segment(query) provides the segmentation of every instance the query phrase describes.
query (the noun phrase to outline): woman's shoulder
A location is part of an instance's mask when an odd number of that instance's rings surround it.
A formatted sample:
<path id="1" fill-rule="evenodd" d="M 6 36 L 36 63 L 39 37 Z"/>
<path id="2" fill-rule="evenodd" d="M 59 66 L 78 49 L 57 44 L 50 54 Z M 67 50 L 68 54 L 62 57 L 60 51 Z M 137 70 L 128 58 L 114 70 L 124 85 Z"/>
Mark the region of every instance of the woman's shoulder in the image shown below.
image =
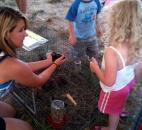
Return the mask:
<path id="1" fill-rule="evenodd" d="M 2 65 L 6 66 L 4 67 L 9 66 L 17 65 L 22 62 L 18 59 L 14 57 L 7 57 L 1 62 L 1 66 Z"/>
<path id="2" fill-rule="evenodd" d="M 29 65 L 26 63 L 16 58 L 12 57 L 9 57 L 5 59 L 0 65 L 0 73 L 1 71 L 0 76 L 1 80 L 2 78 L 1 82 L 3 81 L 14 80 L 18 79 L 21 75 L 21 74 L 26 73 L 30 70 Z"/>
<path id="3" fill-rule="evenodd" d="M 0 63 L 0 71 L 4 73 L 12 73 L 20 71 L 24 70 L 22 69 L 25 68 L 26 64 L 26 63 L 14 57 L 7 57 L 4 61 Z"/>

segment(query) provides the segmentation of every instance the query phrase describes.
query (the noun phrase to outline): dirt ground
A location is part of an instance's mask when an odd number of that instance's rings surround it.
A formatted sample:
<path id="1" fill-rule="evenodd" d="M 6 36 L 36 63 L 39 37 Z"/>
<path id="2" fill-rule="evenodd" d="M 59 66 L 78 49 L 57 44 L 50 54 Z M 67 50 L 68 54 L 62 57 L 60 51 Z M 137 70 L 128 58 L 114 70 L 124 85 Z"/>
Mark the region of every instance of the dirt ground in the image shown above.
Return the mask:
<path id="1" fill-rule="evenodd" d="M 107 122 L 107 115 L 102 115 L 97 109 L 97 105 L 98 95 L 100 90 L 99 83 L 96 77 L 90 72 L 89 67 L 89 63 L 86 58 L 78 69 L 73 62 L 72 55 L 70 55 L 71 46 L 68 44 L 67 40 L 68 34 L 66 22 L 64 18 L 68 8 L 72 0 L 27 0 L 28 2 L 27 11 L 26 15 L 29 20 L 29 28 L 33 31 L 47 38 L 50 41 L 45 45 L 40 47 L 32 51 L 28 52 L 22 49 L 18 50 L 18 54 L 19 58 L 25 61 L 35 61 L 39 59 L 44 59 L 47 51 L 52 50 L 60 53 L 64 52 L 67 59 L 67 62 L 57 70 L 52 77 L 47 83 L 41 90 L 34 90 L 35 98 L 37 102 L 33 103 L 32 98 L 32 90 L 30 89 L 18 87 L 22 85 L 16 85 L 13 90 L 18 93 L 18 94 L 24 101 L 27 105 L 34 109 L 33 105 L 36 105 L 37 114 L 34 118 L 38 120 L 41 124 L 48 125 L 47 119 L 50 113 L 50 107 L 52 99 L 59 99 L 63 100 L 66 104 L 66 113 L 67 117 L 66 124 L 61 130 L 89 130 L 94 124 L 101 125 L 107 125 L 106 120 Z M 125 120 L 120 120 L 119 126 L 119 130 L 134 130 L 133 128 L 136 122 L 137 117 L 141 108 L 142 96 L 141 97 L 142 89 L 141 84 L 139 83 L 129 97 L 126 105 L 126 109 L 129 113 L 129 117 Z M 23 114 L 23 107 L 18 108 L 19 104 L 14 103 L 19 113 L 17 116 L 25 120 L 31 121 L 31 117 Z M 2 5 L 6 5 L 17 9 L 16 5 L 14 0 L 1 0 L 0 3 Z M 65 94 L 69 93 L 77 103 L 77 106 L 74 106 L 72 102 L 66 98 Z"/>

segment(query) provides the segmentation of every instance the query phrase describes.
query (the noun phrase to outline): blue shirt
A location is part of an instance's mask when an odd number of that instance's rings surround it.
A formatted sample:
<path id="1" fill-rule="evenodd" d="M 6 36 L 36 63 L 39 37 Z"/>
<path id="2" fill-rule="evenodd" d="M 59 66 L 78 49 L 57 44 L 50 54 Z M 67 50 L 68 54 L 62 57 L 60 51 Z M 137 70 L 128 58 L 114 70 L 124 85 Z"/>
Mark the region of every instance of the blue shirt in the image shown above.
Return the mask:
<path id="1" fill-rule="evenodd" d="M 100 0 L 94 0 L 86 1 L 86 2 L 82 0 L 74 0 L 71 6 L 68 11 L 67 16 L 66 14 L 66 19 L 72 22 L 73 22 L 74 26 L 74 29 L 76 37 L 80 39 L 85 39 L 89 38 L 93 36 L 96 36 L 96 24 L 94 18 L 99 13 L 101 9 L 101 5 L 99 1 Z"/>

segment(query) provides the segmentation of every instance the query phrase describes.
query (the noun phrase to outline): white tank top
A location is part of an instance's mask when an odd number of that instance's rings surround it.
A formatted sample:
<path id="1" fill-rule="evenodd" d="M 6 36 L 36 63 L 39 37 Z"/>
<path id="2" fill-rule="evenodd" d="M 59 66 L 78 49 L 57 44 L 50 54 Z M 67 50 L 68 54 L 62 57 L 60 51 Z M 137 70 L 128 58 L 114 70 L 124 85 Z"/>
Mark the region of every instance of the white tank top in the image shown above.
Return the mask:
<path id="1" fill-rule="evenodd" d="M 124 59 L 121 54 L 118 50 L 111 46 L 109 47 L 112 48 L 119 56 L 122 62 L 123 66 L 123 68 L 121 70 L 117 71 L 116 77 L 116 81 L 115 81 L 114 85 L 110 86 L 107 86 L 100 81 L 101 88 L 102 88 L 104 92 L 118 91 L 119 90 L 125 87 L 130 81 L 134 79 L 135 75 L 134 70 L 134 65 L 127 65 L 126 67 Z M 102 63 L 102 68 L 105 68 L 104 59 L 104 57 Z"/>

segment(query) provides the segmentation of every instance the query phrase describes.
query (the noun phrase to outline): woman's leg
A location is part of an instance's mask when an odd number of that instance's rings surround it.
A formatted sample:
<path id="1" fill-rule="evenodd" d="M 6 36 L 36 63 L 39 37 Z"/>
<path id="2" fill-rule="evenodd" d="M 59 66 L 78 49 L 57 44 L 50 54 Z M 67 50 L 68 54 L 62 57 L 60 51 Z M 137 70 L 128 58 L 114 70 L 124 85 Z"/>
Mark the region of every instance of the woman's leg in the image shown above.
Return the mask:
<path id="1" fill-rule="evenodd" d="M 26 122 L 25 121 L 13 118 L 4 118 L 6 125 L 6 130 L 33 130 L 31 125 Z"/>
<path id="2" fill-rule="evenodd" d="M 17 5 L 19 9 L 22 13 L 26 13 L 27 7 L 27 0 L 16 0 Z"/>
<path id="3" fill-rule="evenodd" d="M 3 117 L 14 117 L 16 113 L 15 109 L 10 105 L 6 103 L 0 101 L 0 116 Z"/>

